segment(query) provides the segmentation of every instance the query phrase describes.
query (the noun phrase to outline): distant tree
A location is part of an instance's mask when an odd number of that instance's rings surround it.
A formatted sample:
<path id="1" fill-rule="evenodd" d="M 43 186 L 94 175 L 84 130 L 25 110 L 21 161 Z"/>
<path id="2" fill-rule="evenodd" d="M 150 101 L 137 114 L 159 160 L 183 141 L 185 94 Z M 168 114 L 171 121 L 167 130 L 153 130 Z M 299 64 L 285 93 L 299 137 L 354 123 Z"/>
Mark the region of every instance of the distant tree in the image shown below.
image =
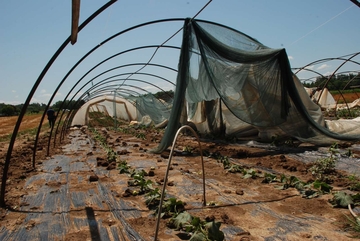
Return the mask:
<path id="1" fill-rule="evenodd" d="M 322 76 L 316 78 L 315 82 L 313 82 L 309 84 L 304 84 L 305 87 L 321 87 L 321 88 L 325 87 L 326 82 L 327 83 L 326 87 L 330 90 L 334 90 L 351 89 L 353 85 L 354 86 L 359 86 L 360 84 L 360 75 L 358 74 L 356 75 L 351 73 L 349 74 L 340 74 L 332 76 L 329 82 L 328 80 L 331 76 L 326 76 L 322 77 Z"/>
<path id="2" fill-rule="evenodd" d="M 43 105 L 47 106 L 45 104 L 35 103 L 30 103 L 27 109 L 28 114 L 29 113 L 39 113 L 39 112 L 44 110 L 46 108 L 44 107 L 43 106 Z"/>
<path id="3" fill-rule="evenodd" d="M 154 95 L 157 99 L 161 99 L 167 102 L 173 99 L 174 95 L 174 92 L 171 90 L 167 91 L 163 91 L 155 93 Z"/>
<path id="4" fill-rule="evenodd" d="M 15 106 L 11 105 L 6 105 L 4 106 L 3 106 L 1 110 L 1 114 L 7 116 L 12 116 L 16 114 L 17 112 L 17 110 Z"/>
<path id="5" fill-rule="evenodd" d="M 63 101 L 58 101 L 54 104 L 52 106 L 53 109 L 59 112 L 60 108 L 65 109 L 73 110 L 74 109 L 79 109 L 84 103 L 83 99 L 78 102 L 74 100 L 71 101 L 67 100 L 63 103 Z"/>

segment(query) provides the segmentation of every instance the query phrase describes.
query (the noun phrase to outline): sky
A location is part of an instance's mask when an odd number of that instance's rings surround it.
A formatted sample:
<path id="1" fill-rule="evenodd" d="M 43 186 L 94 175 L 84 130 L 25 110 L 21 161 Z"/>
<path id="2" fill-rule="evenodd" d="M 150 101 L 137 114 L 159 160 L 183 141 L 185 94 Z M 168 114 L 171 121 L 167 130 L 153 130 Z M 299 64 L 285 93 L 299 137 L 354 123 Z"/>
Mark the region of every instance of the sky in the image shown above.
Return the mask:
<path id="1" fill-rule="evenodd" d="M 173 89 L 173 85 L 159 77 L 175 82 L 177 72 L 162 66 L 167 66 L 177 70 L 179 50 L 171 47 L 161 48 L 157 52 L 155 46 L 162 44 L 181 47 L 181 31 L 167 42 L 164 42 L 182 28 L 183 21 L 169 21 L 145 26 L 128 31 L 103 45 L 98 45 L 111 36 L 135 26 L 155 20 L 194 17 L 228 26 L 252 37 L 270 48 L 285 48 L 292 68 L 301 68 L 307 65 L 309 70 L 303 70 L 297 73 L 301 81 L 311 81 L 317 76 L 313 71 L 327 76 L 332 73 L 345 61 L 341 60 L 317 61 L 322 59 L 342 57 L 347 58 L 360 51 L 360 8 L 349 0 L 305 0 L 301 1 L 281 0 L 270 1 L 265 0 L 118 0 L 85 27 L 78 35 L 76 44 L 67 46 L 47 72 L 31 99 L 32 103 L 48 103 L 55 90 L 58 90 L 51 103 L 61 100 L 78 97 L 95 84 L 99 77 L 113 79 L 115 74 L 117 80 L 107 84 L 122 83 L 138 93 L 144 91 L 156 92 L 156 87 L 166 90 Z M 0 103 L 15 104 L 24 103 L 40 74 L 50 59 L 71 33 L 71 1 L 35 0 L 37 1 L 0 1 Z M 106 2 L 102 0 L 81 1 L 79 25 Z M 348 63 L 341 67 L 337 72 L 360 71 L 360 65 Z M 149 66 L 142 70 L 139 65 L 125 66 L 134 63 L 145 63 L 150 61 L 163 67 Z M 75 69 L 71 68 L 93 48 L 97 48 L 89 57 L 79 63 Z M 100 62 L 118 53 L 123 53 L 96 67 Z M 152 83 L 140 89 L 140 79 Z M 107 69 L 118 67 L 116 71 L 104 73 Z M 360 54 L 351 59 L 360 63 Z M 149 47 L 130 51 L 125 51 L 142 46 Z M 135 71 L 139 71 L 138 75 L 128 75 Z M 125 83 L 124 79 L 133 79 Z"/>

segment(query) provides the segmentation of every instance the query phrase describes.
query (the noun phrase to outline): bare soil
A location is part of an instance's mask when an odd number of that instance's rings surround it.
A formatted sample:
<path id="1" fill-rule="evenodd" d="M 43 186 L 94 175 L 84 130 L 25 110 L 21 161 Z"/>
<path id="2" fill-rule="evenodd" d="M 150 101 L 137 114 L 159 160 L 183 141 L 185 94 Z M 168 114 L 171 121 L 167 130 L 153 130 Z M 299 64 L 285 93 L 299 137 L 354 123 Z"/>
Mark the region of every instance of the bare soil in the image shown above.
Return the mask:
<path id="1" fill-rule="evenodd" d="M 176 151 L 174 155 L 166 188 L 167 194 L 185 202 L 185 210 L 205 220 L 213 220 L 222 222 L 220 229 L 225 231 L 228 240 L 352 240 L 349 236 L 353 234 L 349 228 L 349 223 L 346 216 L 350 216 L 348 209 L 333 208 L 329 201 L 333 196 L 329 194 L 320 195 L 316 198 L 306 199 L 294 188 L 279 190 L 280 183 L 263 183 L 265 173 L 272 173 L 276 175 L 294 176 L 305 182 L 313 181 L 314 177 L 309 170 L 312 164 L 293 159 L 288 150 L 274 152 L 262 148 L 206 140 L 201 141 L 202 150 L 204 154 L 206 184 L 206 207 L 202 207 L 203 200 L 202 191 L 202 172 L 199 146 L 195 138 L 181 134 L 176 144 Z M 84 133 L 90 141 L 75 150 L 64 152 L 63 146 L 72 143 L 72 136 L 50 150 L 50 156 L 46 154 L 47 145 L 48 127 L 44 126 L 37 150 L 36 167 L 32 166 L 33 139 L 28 136 L 21 136 L 17 141 L 12 155 L 6 190 L 6 208 L 0 209 L 0 233 L 7 231 L 14 232 L 25 225 L 27 230 L 33 229 L 43 221 L 35 219 L 25 221 L 26 213 L 19 212 L 19 207 L 26 207 L 25 197 L 45 185 L 56 191 L 67 182 L 71 187 L 71 192 L 84 191 L 94 187 L 94 181 L 88 177 L 98 176 L 96 182 L 109 185 L 116 201 L 129 203 L 142 214 L 127 219 L 127 223 L 146 240 L 153 240 L 156 223 L 156 218 L 146 205 L 144 195 L 127 195 L 129 187 L 126 182 L 131 179 L 128 175 L 119 173 L 118 166 L 120 161 L 126 160 L 130 167 L 147 171 L 154 168 L 154 175 L 146 177 L 160 189 L 164 183 L 170 149 L 160 154 L 153 154 L 149 151 L 158 145 L 163 131 L 137 129 L 135 133 L 118 132 L 102 129 L 109 146 L 118 153 L 117 163 L 111 164 L 107 163 L 106 152 L 99 142 L 94 142 L 94 135 L 88 131 Z M 70 174 L 69 180 L 39 181 L 32 186 L 33 190 L 25 187 L 26 180 L 41 173 L 43 164 L 56 154 L 64 155 L 83 163 L 91 156 L 97 160 L 97 165 L 88 172 L 75 172 Z M 94 210 L 96 219 L 109 227 L 119 226 L 120 221 L 113 216 L 107 199 L 103 201 L 104 207 L 99 207 L 84 200 L 86 207 L 71 207 L 71 218 L 89 218 L 88 208 Z M 188 239 L 184 233 L 167 227 L 170 219 L 160 219 L 159 240 L 181 240 Z M 349 173 L 338 170 L 329 175 L 333 191 L 342 190 L 347 191 L 350 186 Z M 72 227 L 63 239 L 76 241 L 97 240 L 90 227 L 77 228 Z M 256 178 L 245 178 L 242 172 L 233 173 L 223 167 L 223 163 L 217 157 L 228 157 L 231 163 L 239 165 L 247 170 L 252 169 L 256 172 Z M 0 117 L 0 136 L 11 133 L 17 118 Z M 32 128 L 38 126 L 40 115 L 25 116 L 21 129 Z M 0 174 L 3 169 L 8 143 L 2 142 L 0 146 Z M 313 150 L 317 148 L 310 145 L 302 145 L 296 148 L 300 151 Z M 97 170 L 107 170 L 106 174 L 94 174 Z M 61 168 L 55 168 L 53 172 L 62 173 Z M 81 178 L 87 181 L 80 183 L 74 182 Z M 186 148 L 191 153 L 183 153 Z M 78 135 L 71 132 L 70 135 Z"/>
<path id="2" fill-rule="evenodd" d="M 333 96 L 336 102 L 337 100 L 338 102 L 339 103 L 346 103 L 344 102 L 350 103 L 354 101 L 355 100 L 360 98 L 360 93 L 346 93 L 342 95 L 340 94 L 334 94 Z"/>

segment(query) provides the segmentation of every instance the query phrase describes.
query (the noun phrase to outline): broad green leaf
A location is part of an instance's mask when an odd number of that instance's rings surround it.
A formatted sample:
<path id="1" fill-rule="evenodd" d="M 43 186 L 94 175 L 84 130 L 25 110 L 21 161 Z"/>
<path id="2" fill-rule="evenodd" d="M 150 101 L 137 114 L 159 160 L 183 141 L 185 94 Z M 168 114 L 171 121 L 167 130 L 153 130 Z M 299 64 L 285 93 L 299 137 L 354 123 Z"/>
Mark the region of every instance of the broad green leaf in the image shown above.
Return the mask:
<path id="1" fill-rule="evenodd" d="M 224 233 L 219 229 L 221 225 L 221 222 L 216 222 L 216 223 L 213 221 L 205 224 L 205 228 L 207 232 L 208 236 L 209 239 L 215 241 L 223 241 L 224 239 Z"/>
<path id="2" fill-rule="evenodd" d="M 181 213 L 174 218 L 174 224 L 177 230 L 178 230 L 184 227 L 192 222 L 192 217 L 187 211 Z"/>
<path id="3" fill-rule="evenodd" d="M 195 227 L 198 228 L 200 226 L 201 222 L 200 218 L 198 217 L 193 217 L 191 224 Z"/>
<path id="4" fill-rule="evenodd" d="M 353 204 L 353 200 L 352 197 L 344 192 L 338 192 L 334 194 L 334 204 L 335 206 L 339 206 L 345 208 L 347 208 L 349 204 Z"/>
<path id="5" fill-rule="evenodd" d="M 329 185 L 327 183 L 316 180 L 313 184 L 313 187 L 325 193 L 329 193 L 332 189 L 333 188 Z"/>
<path id="6" fill-rule="evenodd" d="M 202 241 L 206 240 L 206 237 L 203 233 L 199 232 L 195 232 L 191 237 L 189 241 Z"/>

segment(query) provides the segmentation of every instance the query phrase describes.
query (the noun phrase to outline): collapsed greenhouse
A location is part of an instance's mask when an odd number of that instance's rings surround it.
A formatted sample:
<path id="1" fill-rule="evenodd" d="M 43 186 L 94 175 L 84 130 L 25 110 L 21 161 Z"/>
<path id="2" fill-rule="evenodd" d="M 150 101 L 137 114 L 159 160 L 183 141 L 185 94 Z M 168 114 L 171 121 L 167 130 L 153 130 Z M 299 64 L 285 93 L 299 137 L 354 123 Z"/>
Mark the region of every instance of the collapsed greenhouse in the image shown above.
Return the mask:
<path id="1" fill-rule="evenodd" d="M 151 95 L 137 97 L 133 96 L 121 97 L 129 100 L 133 107 L 122 104 L 123 108 L 115 100 L 116 94 L 114 90 L 114 97 L 108 96 L 105 102 L 100 102 L 109 110 L 101 110 L 115 117 L 129 121 L 137 121 L 141 124 L 141 119 L 146 116 L 156 125 L 160 124 L 166 121 L 167 125 L 163 140 L 157 151 L 161 152 L 169 146 L 178 128 L 182 125 L 189 123 L 193 123 L 199 133 L 223 136 L 232 136 L 240 138 L 249 137 L 258 138 L 263 141 L 271 141 L 274 137 L 283 138 L 296 138 L 302 141 L 321 145 L 330 144 L 338 140 L 358 140 L 357 132 L 353 132 L 358 128 L 342 128 L 340 133 L 336 133 L 336 129 L 328 130 L 320 106 L 312 101 L 300 81 L 292 72 L 284 49 L 271 49 L 263 45 L 254 39 L 244 34 L 217 24 L 204 21 L 187 19 L 184 25 L 184 33 L 174 99 L 171 103 L 158 100 Z M 72 125 L 83 124 L 79 119 L 85 120 L 90 107 L 99 100 L 95 99 L 86 104 L 75 116 Z M 137 113 L 128 114 L 129 110 L 135 108 Z M 113 105 L 123 109 L 114 111 Z M 355 120 L 354 125 L 359 125 Z"/>
<path id="2" fill-rule="evenodd" d="M 151 24 L 175 21 L 183 23 L 181 46 L 151 45 L 124 50 L 100 62 L 79 78 L 65 99 L 85 103 L 77 110 L 63 106 L 58 113 L 57 125 L 48 134 L 47 157 L 51 148 L 50 141 L 57 145 L 70 133 L 70 142 L 62 148 L 66 154 L 56 156 L 42 162 L 43 169 L 27 181 L 27 190 L 35 189 L 34 193 L 22 196 L 24 205 L 20 205 L 21 211 L 28 212 L 25 220 L 46 220 L 41 225 L 47 225 L 54 233 L 52 238 L 64 238 L 71 231 L 89 226 L 92 238 L 101 236 L 103 240 L 129 240 L 156 239 L 157 235 L 142 234 L 134 227 L 142 225 L 138 221 L 146 220 L 144 225 L 154 227 L 155 220 L 148 221 L 149 214 L 142 205 L 132 199 L 141 195 L 131 192 L 130 202 L 124 199 L 129 189 L 124 181 L 108 169 L 100 169 L 111 165 L 100 164 L 102 157 L 93 137 L 84 137 L 92 117 L 90 113 L 99 113 L 111 117 L 113 125 L 101 129 L 94 128 L 95 136 L 102 132 L 111 142 L 115 151 L 110 151 L 108 146 L 103 147 L 109 153 L 126 156 L 128 163 L 115 159 L 117 165 L 130 164 L 139 169 L 150 168 L 162 173 L 168 173 L 173 150 L 169 151 L 169 147 L 175 143 L 179 128 L 186 126 L 200 136 L 215 143 L 230 139 L 238 141 L 249 140 L 261 143 L 270 143 L 277 139 L 292 139 L 317 146 L 325 146 L 343 142 L 357 143 L 360 139 L 360 123 L 358 119 L 348 120 L 327 120 L 320 105 L 313 101 L 298 78 L 292 71 L 285 49 L 269 48 L 250 36 L 229 27 L 213 22 L 188 18 L 156 21 L 137 26 L 142 27 Z M 201 171 L 193 170 L 198 162 L 179 155 L 174 166 L 181 166 L 171 178 L 178 182 L 169 195 L 179 195 L 189 200 L 195 213 L 199 211 L 199 199 L 209 206 L 222 202 L 226 208 L 250 205 L 251 216 L 262 215 L 276 222 L 275 228 L 268 224 L 270 232 L 263 236 L 270 238 L 285 238 L 292 233 L 310 232 L 314 228 L 304 222 L 311 220 L 322 223 L 323 219 L 309 215 L 303 219 L 274 211 L 266 205 L 272 205 L 272 199 L 257 203 L 257 196 L 244 188 L 251 186 L 241 184 L 233 177 L 219 175 L 231 175 L 232 171 L 209 171 L 212 179 L 202 180 L 199 176 L 205 176 L 203 162 Z M 139 74 L 139 70 L 124 73 L 124 78 L 116 79 L 122 75 L 105 76 L 108 72 L 125 66 L 117 66 L 90 75 L 100 65 L 117 56 L 141 48 L 166 48 L 179 50 L 177 69 L 159 65 L 152 65 L 176 73 L 176 81 L 169 84 L 175 95 L 161 99 L 137 84 L 156 85 L 151 82 L 129 77 Z M 273 149 L 261 150 L 231 149 L 207 143 L 207 147 L 215 149 L 213 156 L 222 150 L 230 155 L 240 167 L 239 157 L 254 158 L 258 165 L 261 156 L 269 153 L 280 162 L 291 162 L 299 155 L 287 156 Z M 141 143 L 132 137 L 125 140 L 126 133 L 116 132 L 120 122 L 139 127 L 160 129 L 151 145 Z M 32 238 L 39 234 L 24 224 L 16 233 L 3 227 L 0 238 Z M 240 216 L 229 221 L 226 213 L 221 216 L 227 226 L 224 232 L 228 239 L 250 234 L 235 225 Z M 7 174 L 11 159 L 13 145 L 16 138 L 14 134 L 10 143 L 4 167 L 0 203 L 5 206 Z M 48 104 L 48 109 L 57 91 L 76 67 L 89 55 L 112 39 L 133 29 L 133 27 L 112 36 L 85 54 L 63 78 Z M 41 128 L 45 115 L 44 111 L 32 151 L 34 167 Z M 305 171 L 293 164 L 279 168 L 301 173 Z M 205 202 L 205 183 L 210 191 L 206 194 L 217 200 L 210 205 Z M 93 211 L 110 212 L 111 218 L 96 217 Z M 178 238 L 174 232 L 163 231 L 162 238 Z M 85 207 L 86 217 L 71 216 L 73 211 L 80 211 Z M 258 172 L 270 170 L 270 174 L 278 174 L 276 167 L 270 165 Z M 250 195 L 243 197 L 242 190 L 231 190 L 241 185 Z M 185 136 L 184 147 L 197 142 Z M 167 153 L 168 162 L 163 163 L 158 154 Z M 214 170 L 219 166 L 207 160 L 206 166 Z M 285 196 L 277 195 L 278 200 L 293 197 L 289 191 Z M 15 128 L 15 134 L 26 109 L 26 104 Z M 219 181 L 228 179 L 231 187 L 224 187 Z M 94 176 L 101 176 L 96 185 L 92 185 Z M 167 177 L 158 182 L 166 188 Z M 204 196 L 198 195 L 200 187 L 203 183 Z M 197 154 L 189 157 L 203 156 L 200 146 Z M 84 183 L 85 178 L 81 172 L 85 172 L 90 181 Z M 78 184 L 72 191 L 70 187 L 74 181 Z M 78 176 L 72 179 L 70 172 L 76 172 Z M 152 66 L 149 62 L 135 65 Z M 45 231 L 41 229 L 40 236 L 46 236 Z M 160 84 L 155 88 L 164 92 Z M 154 75 L 150 77 L 161 79 L 160 75 Z M 222 161 L 228 157 L 222 152 Z M 239 196 L 245 199 L 238 204 Z M 326 234 L 320 230 L 319 237 Z M 262 193 L 261 188 L 253 193 Z M 311 149 L 300 149 L 305 153 Z M 83 80 L 87 83 L 78 87 Z M 83 184 L 87 190 L 80 190 Z M 241 207 L 237 211 L 245 213 Z M 33 97 L 30 92 L 28 101 Z M 300 223 L 301 228 L 294 227 Z M 54 212 L 54 201 L 57 205 Z M 42 74 L 37 81 L 42 80 Z M 110 131 L 115 137 L 110 137 Z M 99 229 L 94 231 L 94 225 Z M 264 161 L 270 163 L 269 158 Z M 168 83 L 169 79 L 163 78 Z"/>

